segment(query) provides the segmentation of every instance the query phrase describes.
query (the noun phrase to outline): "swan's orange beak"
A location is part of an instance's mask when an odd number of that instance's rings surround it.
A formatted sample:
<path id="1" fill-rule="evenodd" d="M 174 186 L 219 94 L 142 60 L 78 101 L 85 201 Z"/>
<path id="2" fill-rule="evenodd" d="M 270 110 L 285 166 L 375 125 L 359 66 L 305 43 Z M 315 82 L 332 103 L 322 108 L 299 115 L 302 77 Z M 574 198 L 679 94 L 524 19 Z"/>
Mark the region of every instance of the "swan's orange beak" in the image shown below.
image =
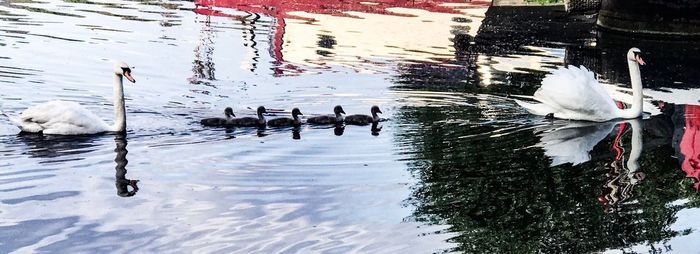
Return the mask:
<path id="1" fill-rule="evenodd" d="M 130 82 L 135 83 L 135 79 L 132 76 L 130 72 L 124 72 L 124 75 L 123 76 L 127 78 Z"/>
<path id="2" fill-rule="evenodd" d="M 638 63 L 640 65 L 645 65 L 645 63 L 641 57 L 641 55 L 637 55 L 636 54 L 635 59 Z"/>

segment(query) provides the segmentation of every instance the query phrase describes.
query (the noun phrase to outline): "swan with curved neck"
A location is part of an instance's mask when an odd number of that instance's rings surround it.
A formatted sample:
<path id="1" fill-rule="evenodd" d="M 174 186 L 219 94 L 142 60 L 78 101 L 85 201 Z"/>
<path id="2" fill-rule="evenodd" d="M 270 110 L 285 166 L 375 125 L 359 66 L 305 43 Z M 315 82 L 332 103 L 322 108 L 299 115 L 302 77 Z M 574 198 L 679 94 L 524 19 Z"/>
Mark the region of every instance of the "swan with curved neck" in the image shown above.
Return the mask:
<path id="1" fill-rule="evenodd" d="M 531 99 L 541 103 L 530 103 L 516 100 L 516 102 L 533 114 L 553 117 L 562 119 L 592 121 L 600 122 L 620 118 L 629 119 L 641 116 L 643 100 L 642 85 L 639 66 L 645 64 L 641 57 L 641 50 L 631 47 L 626 56 L 628 64 L 633 94 L 632 107 L 628 109 L 619 109 L 611 97 L 595 78 L 593 73 L 584 67 L 569 66 L 568 68 L 560 68 L 547 75 L 542 81 L 542 85 Z"/>
<path id="2" fill-rule="evenodd" d="M 113 90 L 115 119 L 113 125 L 109 125 L 96 115 L 75 102 L 61 101 L 51 101 L 28 108 L 24 111 L 16 118 L 9 118 L 13 123 L 19 127 L 21 131 L 26 132 L 61 135 L 77 135 L 92 134 L 106 132 L 126 132 L 126 117 L 123 87 L 123 77 L 135 84 L 135 80 L 132 76 L 130 67 L 124 62 L 119 61 L 113 64 Z"/>

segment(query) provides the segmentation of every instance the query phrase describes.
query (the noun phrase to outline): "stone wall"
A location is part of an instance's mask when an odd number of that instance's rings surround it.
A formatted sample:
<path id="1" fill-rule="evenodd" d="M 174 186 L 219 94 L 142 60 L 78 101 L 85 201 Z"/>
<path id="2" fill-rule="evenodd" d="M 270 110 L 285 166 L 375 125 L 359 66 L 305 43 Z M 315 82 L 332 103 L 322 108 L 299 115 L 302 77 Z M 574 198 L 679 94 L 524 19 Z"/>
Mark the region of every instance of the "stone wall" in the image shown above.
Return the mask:
<path id="1" fill-rule="evenodd" d="M 567 12 L 595 11 L 596 11 L 600 8 L 601 0 L 564 0 L 566 9 Z"/>

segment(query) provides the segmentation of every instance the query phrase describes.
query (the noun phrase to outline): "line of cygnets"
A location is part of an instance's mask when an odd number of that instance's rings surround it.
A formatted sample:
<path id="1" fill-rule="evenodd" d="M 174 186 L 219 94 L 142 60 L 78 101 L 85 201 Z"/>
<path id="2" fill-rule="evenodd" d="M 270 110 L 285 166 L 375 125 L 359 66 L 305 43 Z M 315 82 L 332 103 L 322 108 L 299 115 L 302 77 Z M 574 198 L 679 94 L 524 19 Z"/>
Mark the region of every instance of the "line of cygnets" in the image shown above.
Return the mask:
<path id="1" fill-rule="evenodd" d="M 228 107 L 224 110 L 225 118 L 209 118 L 203 119 L 199 122 L 204 126 L 219 127 L 261 127 L 265 126 L 276 127 L 299 126 L 303 124 L 302 119 L 298 116 L 303 115 L 298 108 L 294 108 L 291 113 L 293 118 L 286 117 L 282 117 L 269 120 L 266 120 L 263 114 L 268 113 L 264 106 L 257 107 L 257 117 L 245 117 L 235 118 L 232 108 Z M 357 125 L 365 125 L 379 122 L 380 118 L 377 114 L 382 113 L 378 106 L 371 106 L 371 115 L 358 114 L 343 116 L 345 112 L 341 106 L 339 105 L 334 107 L 334 115 L 323 115 L 306 118 L 306 123 L 316 125 L 344 124 Z"/>

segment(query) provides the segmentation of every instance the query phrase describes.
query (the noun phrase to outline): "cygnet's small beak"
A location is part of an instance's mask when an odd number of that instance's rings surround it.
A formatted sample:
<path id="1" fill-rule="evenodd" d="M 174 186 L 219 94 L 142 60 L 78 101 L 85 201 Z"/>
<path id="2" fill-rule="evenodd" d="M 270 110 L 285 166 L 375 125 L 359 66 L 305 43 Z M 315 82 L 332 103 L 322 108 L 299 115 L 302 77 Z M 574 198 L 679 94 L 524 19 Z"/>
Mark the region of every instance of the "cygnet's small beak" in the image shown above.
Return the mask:
<path id="1" fill-rule="evenodd" d="M 340 113 L 345 114 L 347 113 L 343 110 L 341 110 Z"/>
<path id="2" fill-rule="evenodd" d="M 641 57 L 641 55 L 636 55 L 635 58 L 639 65 L 645 65 L 645 63 Z"/>
<path id="3" fill-rule="evenodd" d="M 130 72 L 124 72 L 124 75 L 122 75 L 128 79 L 126 80 L 128 80 L 133 83 L 135 83 L 135 79 L 132 77 Z"/>
<path id="4" fill-rule="evenodd" d="M 378 113 L 382 114 L 384 113 L 380 110 L 378 110 Z"/>

